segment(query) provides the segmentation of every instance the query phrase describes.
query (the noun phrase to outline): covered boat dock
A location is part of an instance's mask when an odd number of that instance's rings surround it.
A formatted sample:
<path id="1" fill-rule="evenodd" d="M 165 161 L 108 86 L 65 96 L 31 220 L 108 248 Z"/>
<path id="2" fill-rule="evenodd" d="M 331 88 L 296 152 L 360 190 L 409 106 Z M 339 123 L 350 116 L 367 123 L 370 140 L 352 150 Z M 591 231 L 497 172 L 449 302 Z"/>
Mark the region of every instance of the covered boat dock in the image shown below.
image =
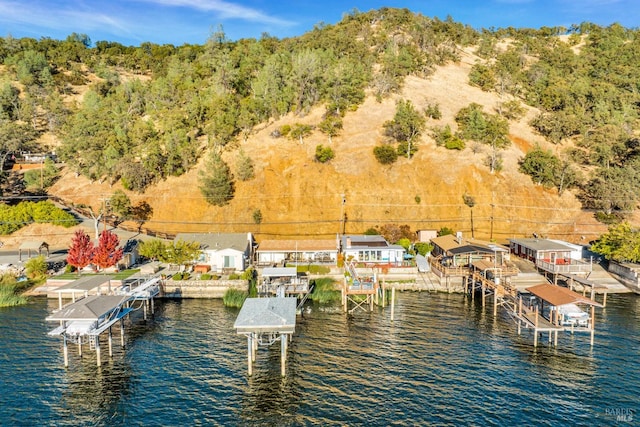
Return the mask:
<path id="1" fill-rule="evenodd" d="M 124 318 L 132 312 L 140 308 L 131 307 L 136 301 L 140 301 L 143 308 L 145 321 L 147 316 L 147 308 L 149 304 L 153 313 L 153 298 L 159 295 L 160 281 L 159 277 L 149 278 L 141 278 L 112 290 L 110 281 L 113 277 L 100 275 L 98 276 L 87 276 L 65 285 L 59 289 L 59 309 L 45 319 L 46 321 L 59 322 L 59 326 L 48 333 L 49 336 L 62 336 L 63 343 L 64 364 L 67 368 L 69 364 L 68 351 L 68 341 L 78 345 L 78 354 L 82 356 L 83 344 L 88 343 L 91 350 L 95 349 L 97 358 L 97 365 L 101 367 L 101 359 L 100 336 L 103 332 L 108 331 L 109 356 L 113 356 L 112 337 L 112 328 L 116 322 L 120 321 L 121 344 L 124 349 Z M 62 307 L 62 296 L 65 292 L 71 294 L 73 301 Z M 100 288 L 109 282 L 108 295 L 101 294 Z M 88 295 L 89 292 L 98 289 L 97 294 Z M 80 297 L 76 299 L 78 292 Z"/>
<path id="2" fill-rule="evenodd" d="M 92 295 L 70 304 L 46 318 L 47 321 L 60 321 L 60 326 L 49 332 L 50 337 L 62 335 L 63 341 L 64 365 L 68 368 L 68 340 L 79 345 L 79 354 L 82 355 L 82 345 L 87 339 L 91 348 L 95 348 L 97 359 L 97 365 L 101 366 L 100 333 L 108 331 L 109 356 L 113 356 L 112 345 L 112 326 L 120 320 L 121 336 L 121 343 L 124 348 L 124 331 L 123 318 L 134 309 L 123 305 L 129 297 L 106 295 Z"/>
<path id="3" fill-rule="evenodd" d="M 269 346 L 279 340 L 281 344 L 281 375 L 286 376 L 286 361 L 287 345 L 295 330 L 297 298 L 291 297 L 280 297 L 278 298 L 247 298 L 242 307 L 234 324 L 237 334 L 247 336 L 247 351 L 248 375 L 251 376 L 253 372 L 252 368 L 258 346 Z"/>
<path id="4" fill-rule="evenodd" d="M 558 331 L 585 332 L 590 332 L 590 344 L 594 345 L 595 321 L 595 307 L 603 307 L 600 303 L 567 288 L 546 283 L 526 288 L 531 296 L 529 301 L 525 304 L 520 294 L 516 316 L 518 323 L 518 334 L 523 326 L 534 329 L 534 346 L 537 346 L 538 332 L 549 331 L 549 342 L 553 332 L 554 336 L 554 343 L 557 347 Z M 585 315 L 584 321 L 579 321 L 567 318 L 562 314 L 564 308 L 577 306 L 586 305 L 590 306 L 590 313 Z M 577 314 L 584 313 L 581 311 Z"/>

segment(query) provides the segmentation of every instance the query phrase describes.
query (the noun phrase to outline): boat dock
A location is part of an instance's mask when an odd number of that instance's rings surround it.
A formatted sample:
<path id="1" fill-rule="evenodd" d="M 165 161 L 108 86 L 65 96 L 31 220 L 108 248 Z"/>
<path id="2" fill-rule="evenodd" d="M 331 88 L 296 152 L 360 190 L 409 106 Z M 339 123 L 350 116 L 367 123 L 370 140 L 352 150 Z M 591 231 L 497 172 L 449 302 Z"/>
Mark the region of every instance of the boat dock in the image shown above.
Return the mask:
<path id="1" fill-rule="evenodd" d="M 59 326 L 49 332 L 48 336 L 61 336 L 63 340 L 63 351 L 65 368 L 69 366 L 68 343 L 78 344 L 78 354 L 82 356 L 83 344 L 89 344 L 89 348 L 96 351 L 97 366 L 101 366 L 101 353 L 100 338 L 103 333 L 107 331 L 109 356 L 113 356 L 113 337 L 112 330 L 114 325 L 120 321 L 120 335 L 121 345 L 124 349 L 124 319 L 133 312 L 143 306 L 146 320 L 147 307 L 150 306 L 153 313 L 153 299 L 159 295 L 160 287 L 160 278 L 141 279 L 124 285 L 116 289 L 111 289 L 108 295 L 100 294 L 88 295 L 89 291 L 99 288 L 111 280 L 110 276 L 89 276 L 77 280 L 59 289 L 59 309 L 46 318 L 46 321 L 59 322 Z M 72 296 L 72 302 L 62 307 L 62 296 L 66 292 Z M 75 298 L 77 293 L 81 294 L 79 299 Z M 135 302 L 139 302 L 140 306 L 135 307 Z"/>
<path id="2" fill-rule="evenodd" d="M 274 298 L 247 298 L 242 307 L 234 324 L 237 334 L 247 336 L 247 351 L 248 375 L 251 376 L 253 372 L 253 364 L 256 358 L 256 353 L 259 346 L 269 346 L 280 340 L 281 345 L 281 375 L 286 376 L 286 358 L 288 341 L 292 339 L 296 324 L 297 297 L 276 297 Z"/>
<path id="3" fill-rule="evenodd" d="M 374 297 L 377 298 L 380 287 L 375 273 L 369 276 L 361 276 L 357 271 L 354 262 L 350 262 L 345 265 L 345 273 L 343 285 L 341 289 L 341 299 L 344 312 L 351 314 L 358 309 L 365 311 L 373 311 Z M 352 308 L 350 310 L 348 305 L 351 304 Z"/>

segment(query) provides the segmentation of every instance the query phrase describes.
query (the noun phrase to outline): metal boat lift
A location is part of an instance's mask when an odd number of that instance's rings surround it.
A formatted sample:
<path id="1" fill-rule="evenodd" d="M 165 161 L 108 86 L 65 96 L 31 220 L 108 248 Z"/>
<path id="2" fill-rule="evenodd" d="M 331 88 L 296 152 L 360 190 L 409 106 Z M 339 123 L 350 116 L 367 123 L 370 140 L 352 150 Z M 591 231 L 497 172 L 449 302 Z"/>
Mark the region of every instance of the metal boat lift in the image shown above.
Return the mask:
<path id="1" fill-rule="evenodd" d="M 147 306 L 149 304 L 153 313 L 153 300 L 159 293 L 161 279 L 157 278 L 141 279 L 131 284 L 123 286 L 115 290 L 109 295 L 94 295 L 84 296 L 76 301 L 75 292 L 79 290 L 86 294 L 83 287 L 94 286 L 100 280 L 78 280 L 75 287 L 71 283 L 65 290 L 72 290 L 73 302 L 62 307 L 46 318 L 47 321 L 59 322 L 59 326 L 49 332 L 48 336 L 63 336 L 63 351 L 65 368 L 69 366 L 68 347 L 69 342 L 77 344 L 79 353 L 81 357 L 83 344 L 89 343 L 91 349 L 95 349 L 97 358 L 97 365 L 101 367 L 101 359 L 100 336 L 103 332 L 108 331 L 108 342 L 109 356 L 113 356 L 112 337 L 112 327 L 120 320 L 120 326 L 121 344 L 124 349 L 124 318 L 136 309 L 131 306 L 134 301 L 141 301 L 144 308 L 145 318 Z M 104 284 L 105 276 L 101 276 L 103 281 Z"/>
<path id="2" fill-rule="evenodd" d="M 234 324 L 237 334 L 247 336 L 247 351 L 248 375 L 251 376 L 253 372 L 252 368 L 258 346 L 269 346 L 280 340 L 281 345 L 281 375 L 286 376 L 286 361 L 287 345 L 295 330 L 297 297 L 277 297 L 275 298 L 247 298 L 242 307 Z"/>

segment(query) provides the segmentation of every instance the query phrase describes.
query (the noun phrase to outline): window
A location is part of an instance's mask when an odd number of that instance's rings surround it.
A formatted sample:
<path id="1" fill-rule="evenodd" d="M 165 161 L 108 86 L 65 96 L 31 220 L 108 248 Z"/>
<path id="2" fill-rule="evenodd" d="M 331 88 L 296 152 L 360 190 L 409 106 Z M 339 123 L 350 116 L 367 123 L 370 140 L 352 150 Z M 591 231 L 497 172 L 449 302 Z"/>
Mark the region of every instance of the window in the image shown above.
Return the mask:
<path id="1" fill-rule="evenodd" d="M 224 267 L 227 268 L 235 268 L 235 257 L 231 256 L 226 256 L 225 254 L 224 259 Z"/>

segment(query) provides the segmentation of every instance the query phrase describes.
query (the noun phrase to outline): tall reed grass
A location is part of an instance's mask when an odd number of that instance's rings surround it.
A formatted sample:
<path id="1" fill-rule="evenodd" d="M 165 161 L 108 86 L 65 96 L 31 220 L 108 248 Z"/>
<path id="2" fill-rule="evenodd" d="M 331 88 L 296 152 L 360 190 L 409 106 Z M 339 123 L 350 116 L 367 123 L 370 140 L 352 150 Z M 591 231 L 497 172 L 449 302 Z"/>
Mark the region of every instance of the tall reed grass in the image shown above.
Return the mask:
<path id="1" fill-rule="evenodd" d="M 232 288 L 230 288 L 224 293 L 223 298 L 223 302 L 225 306 L 230 307 L 241 308 L 245 300 L 248 296 L 248 292 Z"/>
<path id="2" fill-rule="evenodd" d="M 319 303 L 329 303 L 333 302 L 340 301 L 341 297 L 340 291 L 335 289 L 335 280 L 330 278 L 320 278 L 314 280 L 315 285 L 313 290 L 309 297 L 313 301 Z"/>

